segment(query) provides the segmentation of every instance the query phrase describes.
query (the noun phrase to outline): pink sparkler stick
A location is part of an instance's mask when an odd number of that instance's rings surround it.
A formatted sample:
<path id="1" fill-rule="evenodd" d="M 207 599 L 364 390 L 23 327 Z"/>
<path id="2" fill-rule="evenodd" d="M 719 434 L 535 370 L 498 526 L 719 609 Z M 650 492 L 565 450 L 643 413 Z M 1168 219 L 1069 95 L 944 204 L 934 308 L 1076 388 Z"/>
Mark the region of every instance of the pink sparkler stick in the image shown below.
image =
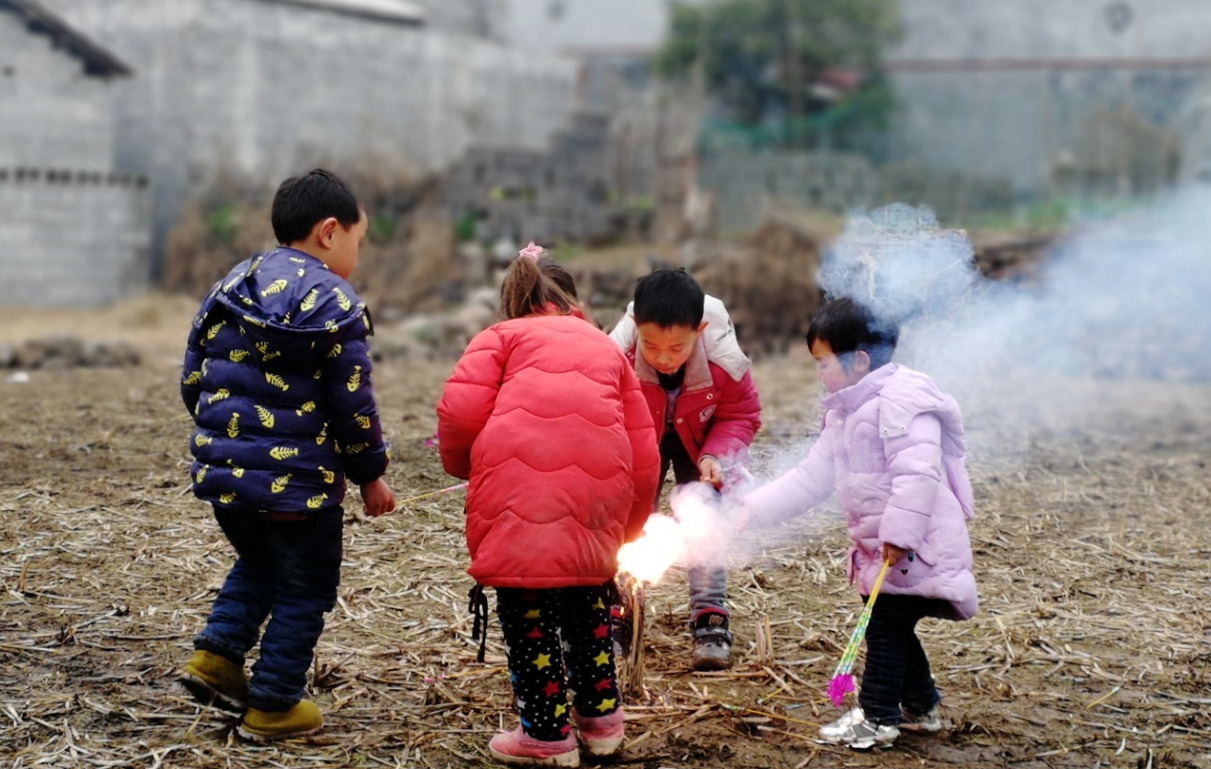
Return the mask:
<path id="1" fill-rule="evenodd" d="M 828 686 L 827 693 L 835 707 L 841 708 L 846 694 L 855 691 L 851 671 L 858 649 L 867 629 L 875 601 L 890 565 L 888 561 L 884 563 L 839 663 Z"/>

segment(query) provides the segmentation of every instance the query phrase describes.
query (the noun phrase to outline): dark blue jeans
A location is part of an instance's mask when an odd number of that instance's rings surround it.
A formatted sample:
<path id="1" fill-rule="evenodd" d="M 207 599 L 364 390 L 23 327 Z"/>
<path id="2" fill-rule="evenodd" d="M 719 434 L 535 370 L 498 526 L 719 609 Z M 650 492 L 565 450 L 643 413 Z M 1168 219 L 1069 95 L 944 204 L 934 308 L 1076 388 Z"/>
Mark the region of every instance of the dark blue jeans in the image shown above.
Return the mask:
<path id="1" fill-rule="evenodd" d="M 283 520 L 281 516 L 250 511 L 215 510 L 216 519 L 238 556 L 212 608 L 206 627 L 195 637 L 194 646 L 242 664 L 247 653 L 256 644 L 261 625 L 270 618 L 261 640 L 259 658 L 252 668 L 248 706 L 265 711 L 286 711 L 305 696 L 306 675 L 313 661 L 314 649 L 324 627 L 324 614 L 334 606 L 339 583 L 342 548 L 343 510 L 338 506 Z"/>
<path id="2" fill-rule="evenodd" d="M 858 700 L 868 720 L 883 725 L 898 725 L 902 720 L 901 707 L 918 714 L 924 714 L 940 702 L 927 657 L 915 633 L 916 624 L 924 617 L 943 616 L 949 607 L 946 601 L 910 595 L 880 595 L 876 601 L 866 633 L 866 659 Z"/>

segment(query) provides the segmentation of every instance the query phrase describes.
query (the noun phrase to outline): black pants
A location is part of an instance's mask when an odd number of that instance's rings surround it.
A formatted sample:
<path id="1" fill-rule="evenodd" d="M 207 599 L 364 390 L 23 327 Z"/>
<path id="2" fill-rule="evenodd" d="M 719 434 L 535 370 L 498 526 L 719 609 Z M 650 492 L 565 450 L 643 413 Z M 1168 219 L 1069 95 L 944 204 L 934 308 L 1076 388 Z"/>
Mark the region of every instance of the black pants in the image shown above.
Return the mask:
<path id="1" fill-rule="evenodd" d="M 690 625 L 694 625 L 699 616 L 707 612 L 727 614 L 726 603 L 726 569 L 706 558 L 696 558 L 697 553 L 691 553 L 688 559 L 687 570 L 690 610 Z M 680 437 L 673 426 L 669 424 L 660 444 L 661 472 L 653 509 L 658 509 L 664 481 L 668 471 L 672 466 L 675 484 L 680 485 L 700 481 L 701 474 L 696 464 L 691 458 Z"/>
<path id="2" fill-rule="evenodd" d="M 535 739 L 550 741 L 563 739 L 570 731 L 566 691 L 573 690 L 573 708 L 581 716 L 594 717 L 612 714 L 619 706 L 609 607 L 614 589 L 611 582 L 597 586 L 558 588 L 537 590 L 496 588 L 497 609 L 506 645 L 511 680 L 524 733 Z"/>
<path id="3" fill-rule="evenodd" d="M 915 627 L 923 617 L 942 616 L 948 607 L 944 601 L 916 596 L 894 595 L 880 595 L 876 601 L 866 633 L 866 659 L 858 700 L 868 720 L 882 725 L 898 725 L 901 720 L 901 706 L 915 713 L 923 714 L 938 704 L 940 700 L 925 653 L 915 633 Z"/>

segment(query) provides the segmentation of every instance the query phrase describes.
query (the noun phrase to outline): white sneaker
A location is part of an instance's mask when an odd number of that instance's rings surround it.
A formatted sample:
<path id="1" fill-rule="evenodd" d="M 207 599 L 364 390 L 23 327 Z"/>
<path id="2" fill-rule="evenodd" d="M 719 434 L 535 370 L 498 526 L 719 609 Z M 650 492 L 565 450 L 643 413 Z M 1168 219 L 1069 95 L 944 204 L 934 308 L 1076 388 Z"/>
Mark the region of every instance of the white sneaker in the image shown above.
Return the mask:
<path id="1" fill-rule="evenodd" d="M 856 750 L 868 750 L 875 747 L 884 748 L 890 747 L 901 733 L 896 726 L 877 725 L 867 721 L 861 708 L 855 707 L 835 721 L 819 728 L 819 744 L 844 745 Z"/>
<path id="2" fill-rule="evenodd" d="M 902 709 L 903 719 L 900 725 L 901 730 L 934 733 L 941 731 L 944 726 L 939 714 L 938 707 L 935 706 L 923 714 L 918 714 L 908 709 Z"/>

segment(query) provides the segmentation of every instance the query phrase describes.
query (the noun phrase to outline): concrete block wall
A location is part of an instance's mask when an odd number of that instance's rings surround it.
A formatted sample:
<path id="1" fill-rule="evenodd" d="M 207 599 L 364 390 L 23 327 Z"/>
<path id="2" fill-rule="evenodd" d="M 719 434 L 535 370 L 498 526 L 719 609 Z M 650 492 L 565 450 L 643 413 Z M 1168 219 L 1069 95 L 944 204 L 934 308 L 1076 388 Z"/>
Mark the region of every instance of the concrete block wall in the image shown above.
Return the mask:
<path id="1" fill-rule="evenodd" d="M 56 47 L 49 36 L 30 32 L 21 16 L 0 9 L 0 167 L 20 165 L 67 167 L 72 169 L 108 170 L 112 163 L 114 136 L 114 104 L 109 81 L 85 75 L 81 60 Z"/>
<path id="2" fill-rule="evenodd" d="M 117 163 L 148 175 L 153 189 L 156 250 L 162 244 L 186 197 L 224 169 L 233 169 L 270 183 L 320 163 L 332 165 L 373 162 L 380 169 L 442 170 L 473 146 L 543 149 L 568 117 L 575 101 L 575 66 L 541 51 L 509 49 L 485 39 L 286 4 L 248 0 L 106 0 L 47 0 L 47 4 L 122 56 L 138 73 L 118 88 Z"/>
<path id="3" fill-rule="evenodd" d="M 15 169 L 0 166 L 0 305 L 94 307 L 147 290 L 149 273 L 148 195 L 144 182 L 134 175 L 94 172 L 76 172 L 27 168 Z"/>

